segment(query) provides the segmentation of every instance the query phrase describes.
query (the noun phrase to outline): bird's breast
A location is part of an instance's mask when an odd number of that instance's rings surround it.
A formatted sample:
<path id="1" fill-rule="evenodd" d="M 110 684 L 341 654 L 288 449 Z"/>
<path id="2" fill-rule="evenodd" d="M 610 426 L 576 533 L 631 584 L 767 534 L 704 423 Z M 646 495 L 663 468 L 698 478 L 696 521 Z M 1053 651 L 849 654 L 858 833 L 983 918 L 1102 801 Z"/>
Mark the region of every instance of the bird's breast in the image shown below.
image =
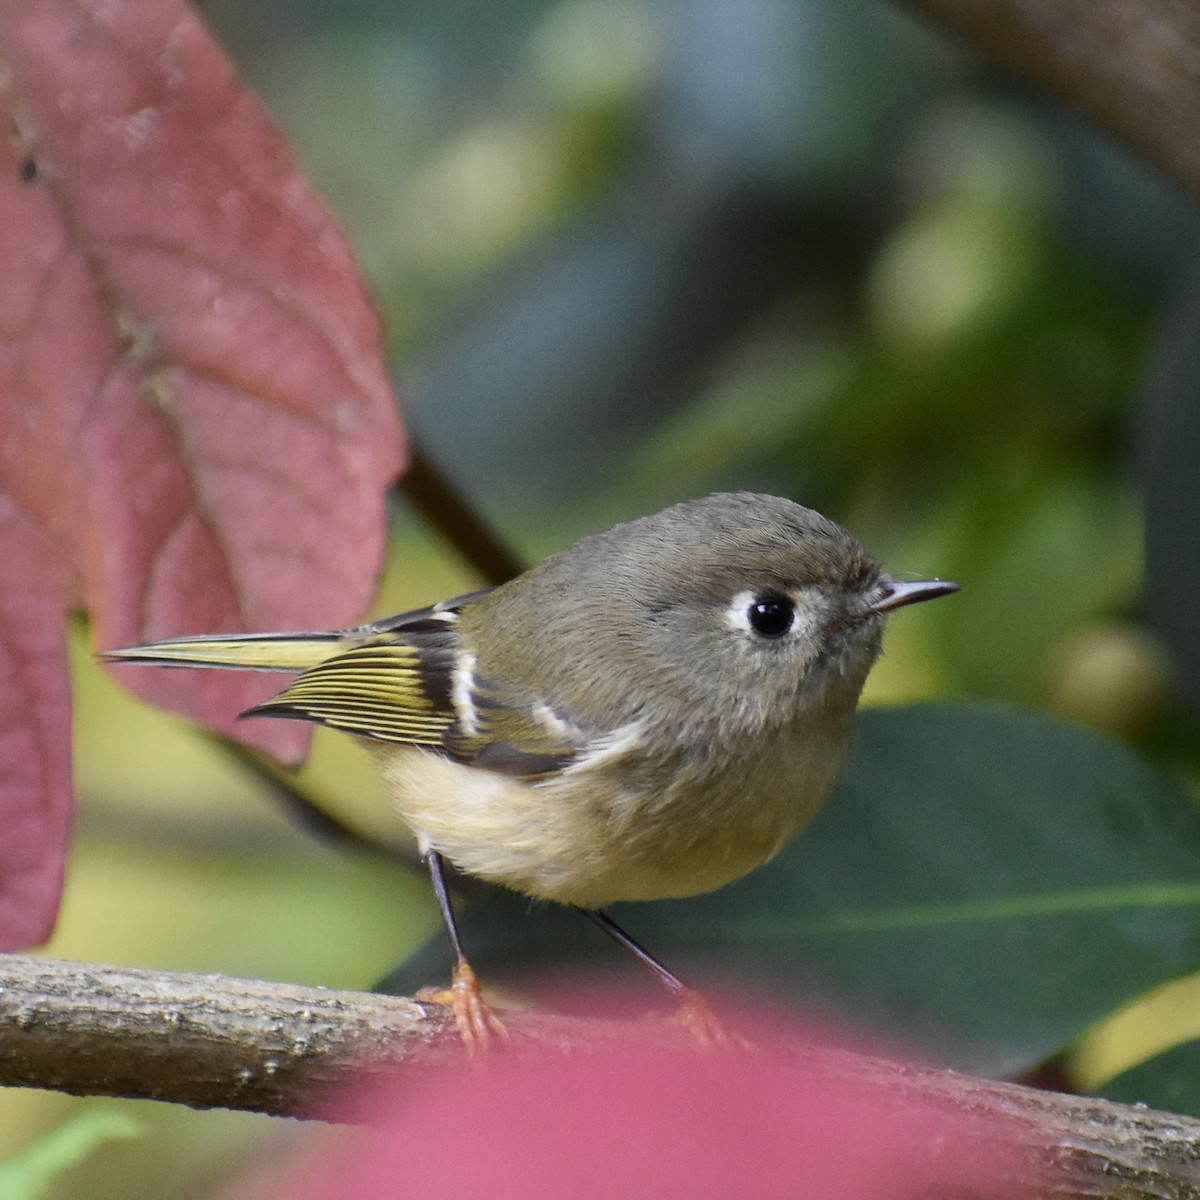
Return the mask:
<path id="1" fill-rule="evenodd" d="M 706 752 L 658 760 L 639 751 L 633 738 L 622 754 L 617 747 L 596 756 L 592 764 L 531 783 L 454 762 L 432 752 L 409 747 L 372 746 L 404 821 L 463 871 L 538 898 L 585 907 L 600 907 L 614 902 L 681 897 L 715 889 L 743 875 L 774 856 L 812 817 L 830 790 L 846 755 L 850 723 L 843 727 L 776 730 L 769 746 L 748 747 L 745 753 L 724 757 Z"/>

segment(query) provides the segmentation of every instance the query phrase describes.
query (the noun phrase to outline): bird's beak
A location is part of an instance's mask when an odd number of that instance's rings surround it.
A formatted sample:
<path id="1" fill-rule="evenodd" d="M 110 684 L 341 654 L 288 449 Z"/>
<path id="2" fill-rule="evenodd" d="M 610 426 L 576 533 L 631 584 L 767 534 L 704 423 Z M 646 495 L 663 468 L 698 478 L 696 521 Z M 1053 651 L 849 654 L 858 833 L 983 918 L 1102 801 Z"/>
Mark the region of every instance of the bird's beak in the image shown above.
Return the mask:
<path id="1" fill-rule="evenodd" d="M 957 583 L 939 580 L 926 580 L 922 581 L 900 582 L 891 581 L 887 584 L 879 597 L 872 602 L 870 610 L 875 613 L 885 614 L 905 606 L 957 592 L 961 588 Z"/>

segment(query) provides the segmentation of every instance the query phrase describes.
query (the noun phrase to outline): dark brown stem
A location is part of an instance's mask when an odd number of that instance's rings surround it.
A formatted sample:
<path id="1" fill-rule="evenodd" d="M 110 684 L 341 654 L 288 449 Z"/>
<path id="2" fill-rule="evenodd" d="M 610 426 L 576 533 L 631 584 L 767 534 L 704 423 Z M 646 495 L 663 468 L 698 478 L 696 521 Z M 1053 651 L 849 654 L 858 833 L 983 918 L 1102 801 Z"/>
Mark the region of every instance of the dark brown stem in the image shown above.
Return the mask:
<path id="1" fill-rule="evenodd" d="M 360 853 L 417 868 L 421 861 L 415 851 L 403 845 L 389 843 L 358 830 L 322 808 L 320 804 L 306 793 L 289 771 L 258 752 L 229 737 L 214 733 L 208 735 L 220 749 L 255 778 L 297 827 L 324 845 L 341 850 Z"/>
<path id="2" fill-rule="evenodd" d="M 409 466 L 399 485 L 404 496 L 489 584 L 500 584 L 520 574 L 525 568 L 519 557 L 477 513 L 414 444 L 410 446 Z"/>
<path id="3" fill-rule="evenodd" d="M 1030 78 L 1116 136 L 1197 196 L 1200 192 L 1200 7 L 1186 0 L 909 0 L 910 4 L 956 30 L 981 51 Z"/>

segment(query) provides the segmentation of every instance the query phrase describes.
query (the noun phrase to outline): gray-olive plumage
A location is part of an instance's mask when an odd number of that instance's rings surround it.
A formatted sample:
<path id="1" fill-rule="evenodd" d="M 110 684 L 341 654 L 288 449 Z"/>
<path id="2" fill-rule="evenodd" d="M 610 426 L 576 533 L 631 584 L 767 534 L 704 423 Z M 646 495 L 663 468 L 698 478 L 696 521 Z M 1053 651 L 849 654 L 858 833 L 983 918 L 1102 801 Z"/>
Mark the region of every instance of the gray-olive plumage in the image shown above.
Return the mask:
<path id="1" fill-rule="evenodd" d="M 941 580 L 897 584 L 838 524 L 787 499 L 734 492 L 686 502 L 586 538 L 507 584 L 341 633 L 252 635 L 179 639 L 111 652 L 113 660 L 300 671 L 295 683 L 251 714 L 306 718 L 362 737 L 390 785 L 398 810 L 427 850 L 443 854 L 462 870 L 536 896 L 593 910 L 615 901 L 685 896 L 718 887 L 768 860 L 807 822 L 831 789 L 848 750 L 855 706 L 880 646 L 885 616 L 897 607 L 957 590 Z"/>

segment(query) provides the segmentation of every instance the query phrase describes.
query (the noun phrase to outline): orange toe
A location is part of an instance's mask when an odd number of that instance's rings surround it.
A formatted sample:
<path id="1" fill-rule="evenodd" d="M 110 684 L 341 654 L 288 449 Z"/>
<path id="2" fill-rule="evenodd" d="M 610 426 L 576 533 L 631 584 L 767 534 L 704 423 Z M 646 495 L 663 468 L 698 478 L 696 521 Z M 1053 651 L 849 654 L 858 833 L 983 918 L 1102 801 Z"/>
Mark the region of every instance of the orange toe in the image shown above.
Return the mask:
<path id="1" fill-rule="evenodd" d="M 495 1040 L 506 1042 L 510 1039 L 507 1028 L 485 1001 L 476 974 L 466 961 L 456 964 L 450 989 L 425 988 L 419 991 L 416 998 L 421 1001 L 449 1006 L 461 1038 L 471 1058 L 480 1058 L 488 1052 Z"/>

